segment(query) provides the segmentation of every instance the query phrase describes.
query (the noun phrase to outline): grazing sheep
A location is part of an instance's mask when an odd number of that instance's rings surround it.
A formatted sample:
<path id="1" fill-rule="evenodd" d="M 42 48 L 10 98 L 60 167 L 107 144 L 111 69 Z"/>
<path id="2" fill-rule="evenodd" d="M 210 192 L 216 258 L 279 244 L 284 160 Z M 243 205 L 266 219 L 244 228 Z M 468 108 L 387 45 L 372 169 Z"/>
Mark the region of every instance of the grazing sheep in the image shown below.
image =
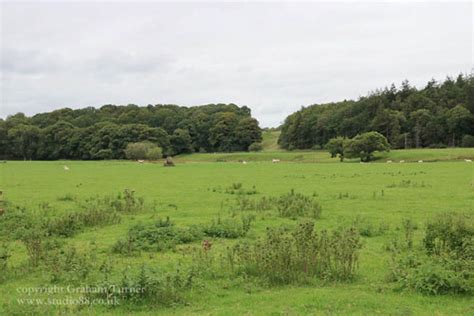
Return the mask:
<path id="1" fill-rule="evenodd" d="M 423 160 L 419 160 L 418 163 L 423 163 Z"/>
<path id="2" fill-rule="evenodd" d="M 142 160 L 137 160 L 138 163 L 144 163 L 146 161 Z"/>
<path id="3" fill-rule="evenodd" d="M 65 171 L 69 171 L 70 170 L 68 166 L 64 165 L 66 166 L 63 166 L 63 167 Z"/>
<path id="4" fill-rule="evenodd" d="M 244 160 L 243 162 L 242 160 L 242 164 L 246 164 L 248 163 Z"/>
<path id="5" fill-rule="evenodd" d="M 406 161 L 404 160 L 400 160 L 399 163 L 404 163 Z"/>
<path id="6" fill-rule="evenodd" d="M 387 163 L 392 163 L 392 160 L 388 160 Z"/>
<path id="7" fill-rule="evenodd" d="M 272 159 L 272 163 L 279 163 L 280 161 L 280 159 Z"/>
<path id="8" fill-rule="evenodd" d="M 465 162 L 472 162 L 472 160 L 470 159 L 465 159 Z"/>

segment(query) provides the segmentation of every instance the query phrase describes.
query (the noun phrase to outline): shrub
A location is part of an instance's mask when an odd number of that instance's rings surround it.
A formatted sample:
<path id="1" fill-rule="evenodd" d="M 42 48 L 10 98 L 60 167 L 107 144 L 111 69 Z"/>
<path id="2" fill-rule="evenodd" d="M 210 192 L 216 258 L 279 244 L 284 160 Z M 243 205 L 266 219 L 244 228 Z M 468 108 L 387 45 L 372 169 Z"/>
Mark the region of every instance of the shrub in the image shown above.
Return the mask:
<path id="1" fill-rule="evenodd" d="M 202 237 L 202 232 L 198 227 L 178 228 L 167 218 L 166 220 L 159 220 L 155 223 L 150 225 L 137 224 L 129 229 L 126 239 L 121 239 L 116 242 L 111 251 L 126 254 L 130 254 L 139 250 L 152 251 L 150 250 L 161 251 L 171 249 L 177 246 L 175 245 L 189 243 L 198 240 Z"/>
<path id="2" fill-rule="evenodd" d="M 110 269 L 103 269 L 104 273 L 103 281 L 90 285 L 89 288 L 94 288 L 109 289 L 106 291 L 88 292 L 89 298 L 99 298 L 123 305 L 122 301 L 131 305 L 140 304 L 157 307 L 168 306 L 184 303 L 186 299 L 186 293 L 193 288 L 195 282 L 196 272 L 193 270 L 181 270 L 179 266 L 175 272 L 162 273 L 158 273 L 142 266 L 138 274 L 132 274 L 127 270 L 123 271 L 121 280 L 110 280 Z M 126 291 L 120 291 L 117 289 L 126 289 Z"/>
<path id="3" fill-rule="evenodd" d="M 38 266 L 44 254 L 44 247 L 43 243 L 45 235 L 45 232 L 38 228 L 30 228 L 32 229 L 23 230 L 21 234 L 21 240 L 25 246 L 29 260 L 30 264 L 34 267 Z"/>
<path id="4" fill-rule="evenodd" d="M 82 281 L 86 280 L 92 271 L 94 259 L 94 250 L 89 250 L 85 252 L 79 252 L 74 246 L 63 249 L 59 247 L 49 252 L 46 261 L 50 271 L 50 276 L 51 282 L 66 281 L 76 284 L 80 284 Z"/>
<path id="5" fill-rule="evenodd" d="M 474 222 L 472 216 L 465 214 L 444 213 L 438 216 L 427 223 L 425 234 L 423 241 L 423 245 L 429 255 L 442 255 L 446 253 L 457 258 L 462 257 L 470 260 L 474 259 L 474 252 L 469 250 L 467 247 L 473 244 L 474 238 Z"/>
<path id="6" fill-rule="evenodd" d="M 255 142 L 251 144 L 250 144 L 248 148 L 249 152 L 250 151 L 256 152 L 261 151 L 263 150 L 263 146 L 262 143 L 259 143 Z"/>
<path id="7" fill-rule="evenodd" d="M 161 159 L 163 155 L 162 154 L 162 149 L 159 147 L 155 147 L 157 148 L 152 148 L 148 150 L 146 154 L 146 158 L 150 160 L 156 160 Z"/>
<path id="8" fill-rule="evenodd" d="M 322 231 L 318 234 L 314 229 L 314 222 L 302 222 L 291 234 L 282 229 L 268 229 L 266 237 L 253 244 L 239 243 L 229 250 L 227 261 L 232 271 L 238 274 L 250 275 L 264 280 L 270 284 L 284 284 L 305 282 L 314 277 L 329 280 L 338 280 L 343 281 L 351 279 L 356 272 L 358 259 L 358 251 L 361 247 L 359 236 L 355 229 L 344 229 L 332 232 Z"/>
<path id="9" fill-rule="evenodd" d="M 242 217 L 240 223 L 238 220 L 231 218 L 226 219 L 222 219 L 219 215 L 216 219 L 212 220 L 211 224 L 208 225 L 203 228 L 203 231 L 206 236 L 212 237 L 225 238 L 229 238 L 233 239 L 245 236 L 249 230 L 251 223 L 254 219 L 254 216 L 246 216 Z"/>
<path id="10" fill-rule="evenodd" d="M 89 208 L 104 209 L 110 211 L 110 209 L 120 213 L 133 213 L 138 212 L 144 210 L 145 206 L 145 202 L 144 198 L 140 197 L 136 197 L 134 190 L 126 189 L 122 192 L 124 193 L 119 193 L 115 196 L 105 196 L 101 198 L 93 198 L 86 200 L 85 208 Z"/>
<path id="11" fill-rule="evenodd" d="M 299 193 L 295 193 L 293 189 L 287 194 L 283 195 L 278 198 L 277 202 L 277 206 L 278 212 L 281 217 L 289 217 L 295 219 L 300 216 L 305 216 L 314 218 L 316 219 L 321 217 L 322 209 L 318 202 L 315 201 L 313 197 L 304 195 Z"/>
<path id="12" fill-rule="evenodd" d="M 20 239 L 23 231 L 31 229 L 37 225 L 38 220 L 34 214 L 30 212 L 27 212 L 25 208 L 12 207 L 8 207 L 7 211 L 0 217 L 0 236 L 7 240 L 11 240 Z"/>
<path id="13" fill-rule="evenodd" d="M 411 231 L 409 221 L 404 222 L 405 238 L 407 242 L 407 247 L 401 247 L 399 242 L 394 242 L 391 249 L 392 253 L 392 260 L 391 271 L 389 275 L 390 280 L 398 283 L 401 288 L 410 288 L 426 294 L 469 293 L 474 293 L 472 261 L 474 257 L 474 238 L 472 220 L 469 216 L 458 214 L 449 213 L 440 215 L 429 221 L 426 227 L 421 247 L 414 247 L 412 237 L 407 237 L 407 231 Z"/>
<path id="14" fill-rule="evenodd" d="M 272 197 L 266 197 L 264 196 L 259 199 L 252 199 L 246 196 L 242 195 L 238 195 L 235 202 L 236 204 L 237 209 L 241 211 L 247 211 L 251 210 L 260 211 L 270 210 L 272 208 L 276 205 L 276 199 Z"/>
<path id="15" fill-rule="evenodd" d="M 125 150 L 124 150 L 126 158 L 132 160 L 146 159 L 149 152 L 153 150 L 155 155 L 157 152 L 156 150 L 161 148 L 156 145 L 156 144 L 146 141 L 147 142 L 128 143 Z"/>
<path id="16" fill-rule="evenodd" d="M 474 147 L 474 135 L 464 135 L 462 139 L 462 147 Z"/>
<path id="17" fill-rule="evenodd" d="M 42 225 L 48 236 L 56 236 L 71 237 L 86 227 L 100 226 L 105 225 L 119 223 L 121 219 L 119 215 L 116 211 L 112 210 L 94 208 L 84 211 L 79 211 L 71 213 L 68 213 L 62 216 L 54 218 L 44 218 Z"/>

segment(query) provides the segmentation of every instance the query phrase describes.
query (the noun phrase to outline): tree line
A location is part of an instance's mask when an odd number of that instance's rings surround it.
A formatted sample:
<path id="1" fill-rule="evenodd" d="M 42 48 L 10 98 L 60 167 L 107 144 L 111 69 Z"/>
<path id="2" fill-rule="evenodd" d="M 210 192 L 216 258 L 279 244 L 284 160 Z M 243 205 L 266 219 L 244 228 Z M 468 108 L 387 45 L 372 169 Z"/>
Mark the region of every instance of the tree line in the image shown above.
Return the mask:
<path id="1" fill-rule="evenodd" d="M 105 105 L 99 108 L 89 107 L 74 110 L 69 108 L 65 108 L 46 113 L 41 113 L 29 117 L 19 113 L 0 120 L 0 158 L 5 159 L 33 159 L 44 160 L 67 159 L 125 159 L 125 149 L 128 143 L 150 142 L 160 147 L 165 155 L 195 152 L 216 152 L 247 151 L 250 145 L 260 142 L 262 138 L 258 121 L 252 117 L 250 109 L 245 106 L 240 107 L 234 104 L 210 104 L 196 107 L 185 107 L 174 105 L 150 105 L 143 107 L 135 105 L 120 106 L 114 105 Z"/>
<path id="2" fill-rule="evenodd" d="M 371 131 L 375 131 L 386 137 L 392 148 L 442 147 L 449 146 L 474 146 L 474 77 L 461 74 L 455 79 L 449 77 L 440 83 L 433 79 L 422 89 L 414 88 L 406 79 L 398 89 L 394 84 L 389 87 L 374 92 L 357 100 L 345 100 L 341 102 L 322 104 L 317 104 L 306 107 L 288 116 L 281 127 L 281 132 L 278 142 L 281 147 L 287 149 L 300 149 L 323 148 L 330 139 L 338 137 L 352 138 L 359 134 Z"/>

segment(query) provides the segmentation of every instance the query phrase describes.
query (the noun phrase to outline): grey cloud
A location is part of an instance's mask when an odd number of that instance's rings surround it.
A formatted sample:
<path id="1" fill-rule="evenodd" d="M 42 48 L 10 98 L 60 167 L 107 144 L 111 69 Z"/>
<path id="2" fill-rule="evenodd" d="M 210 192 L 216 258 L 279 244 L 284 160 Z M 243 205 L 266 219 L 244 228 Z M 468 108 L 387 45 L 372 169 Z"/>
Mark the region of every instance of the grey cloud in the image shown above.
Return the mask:
<path id="1" fill-rule="evenodd" d="M 407 79 L 420 87 L 433 77 L 440 80 L 446 76 L 469 71 L 472 66 L 472 6 L 470 2 L 434 3 L 331 3 L 327 2 L 295 3 L 44 3 L 3 3 L 1 42 L 2 101 L 0 117 L 20 111 L 30 114 L 62 107 L 98 106 L 109 103 L 126 104 L 172 103 L 186 105 L 227 102 L 250 106 L 263 126 L 276 126 L 289 114 L 304 105 L 355 98 L 368 92 Z"/>
<path id="2" fill-rule="evenodd" d="M 23 50 L 19 50 L 12 48 L 2 46 L 1 59 L 1 71 L 5 74 L 36 75 L 46 73 L 52 73 L 59 70 L 61 66 L 60 57 L 52 53 L 37 49 Z"/>

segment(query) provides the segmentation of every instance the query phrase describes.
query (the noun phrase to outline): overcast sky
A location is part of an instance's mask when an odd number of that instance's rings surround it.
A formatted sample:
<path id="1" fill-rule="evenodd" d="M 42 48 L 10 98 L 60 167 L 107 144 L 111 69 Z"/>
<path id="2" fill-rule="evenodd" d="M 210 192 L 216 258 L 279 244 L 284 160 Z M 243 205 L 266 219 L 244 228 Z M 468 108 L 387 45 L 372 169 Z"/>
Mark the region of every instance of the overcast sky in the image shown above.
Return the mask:
<path id="1" fill-rule="evenodd" d="M 1 99 L 0 118 L 20 111 L 29 115 L 64 107 L 76 108 L 109 104 L 176 104 L 189 106 L 212 103 L 232 103 L 249 106 L 262 126 L 277 126 L 289 114 L 305 105 L 356 98 L 372 90 L 408 79 L 417 86 L 421 86 L 433 77 L 440 80 L 450 75 L 470 72 L 473 62 L 472 4 L 468 2 L 422 3 L 344 3 L 324 2 L 302 3 L 91 3 L 1 3 Z"/>

